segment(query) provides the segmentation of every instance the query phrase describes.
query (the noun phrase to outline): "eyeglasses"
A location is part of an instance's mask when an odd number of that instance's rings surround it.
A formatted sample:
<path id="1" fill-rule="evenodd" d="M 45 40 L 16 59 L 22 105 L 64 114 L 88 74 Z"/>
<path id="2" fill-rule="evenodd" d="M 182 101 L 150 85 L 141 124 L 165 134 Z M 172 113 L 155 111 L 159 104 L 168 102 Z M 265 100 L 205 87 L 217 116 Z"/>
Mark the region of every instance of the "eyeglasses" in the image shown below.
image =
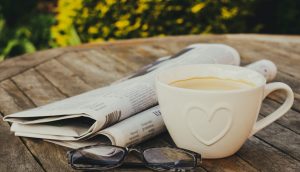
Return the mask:
<path id="1" fill-rule="evenodd" d="M 93 146 L 89 146 L 70 151 L 67 153 L 68 159 L 69 164 L 75 169 L 82 170 L 106 170 L 114 168 L 121 166 L 132 167 L 147 167 L 159 171 L 175 169 L 176 170 L 188 170 L 197 167 L 197 161 L 201 160 L 201 155 L 191 151 L 179 148 L 168 147 L 152 148 L 143 149 L 133 148 L 126 148 L 117 146 L 103 145 L 97 145 Z M 136 152 L 141 160 L 141 162 L 126 162 L 124 161 L 127 156 L 131 152 Z"/>

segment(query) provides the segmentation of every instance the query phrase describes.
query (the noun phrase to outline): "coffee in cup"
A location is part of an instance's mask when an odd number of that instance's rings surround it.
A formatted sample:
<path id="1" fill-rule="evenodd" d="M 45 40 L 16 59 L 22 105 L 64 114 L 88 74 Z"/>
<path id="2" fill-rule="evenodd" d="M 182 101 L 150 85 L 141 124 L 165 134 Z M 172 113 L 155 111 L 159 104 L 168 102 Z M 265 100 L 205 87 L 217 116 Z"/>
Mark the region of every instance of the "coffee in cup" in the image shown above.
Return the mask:
<path id="1" fill-rule="evenodd" d="M 220 158 L 229 156 L 235 153 L 249 137 L 270 124 L 286 113 L 291 107 L 293 103 L 294 97 L 292 90 L 288 85 L 279 82 L 266 84 L 266 79 L 260 74 L 253 70 L 241 67 L 228 65 L 210 64 L 199 64 L 193 65 L 181 66 L 167 69 L 159 73 L 156 78 L 156 87 L 159 104 L 164 122 L 172 138 L 178 147 L 188 149 L 201 154 L 205 158 Z M 284 90 L 287 96 L 286 101 L 275 111 L 266 117 L 258 121 L 257 120 L 262 101 L 267 95 L 276 90 Z"/>
<path id="2" fill-rule="evenodd" d="M 241 80 L 225 79 L 214 77 L 195 77 L 193 78 L 189 78 L 184 80 L 180 80 L 174 81 L 169 85 L 176 87 L 188 89 L 203 90 L 209 90 L 213 91 L 220 90 L 233 90 L 250 88 L 256 86 L 252 83 Z"/>

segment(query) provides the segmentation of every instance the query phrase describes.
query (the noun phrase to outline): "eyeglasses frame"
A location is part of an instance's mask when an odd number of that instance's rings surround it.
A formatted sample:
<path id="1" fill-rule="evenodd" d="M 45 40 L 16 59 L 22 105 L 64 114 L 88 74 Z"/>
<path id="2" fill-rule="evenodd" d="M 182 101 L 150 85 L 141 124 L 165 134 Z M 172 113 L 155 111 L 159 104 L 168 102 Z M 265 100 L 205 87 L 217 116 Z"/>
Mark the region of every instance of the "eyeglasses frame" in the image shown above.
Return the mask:
<path id="1" fill-rule="evenodd" d="M 95 145 L 87 146 L 83 147 L 73 150 L 67 152 L 68 164 L 70 164 L 72 168 L 76 169 L 77 170 L 107 170 L 119 167 L 123 165 L 127 167 L 145 167 L 156 170 L 161 171 L 173 169 L 192 169 L 196 168 L 198 164 L 198 160 L 200 160 L 200 164 L 202 162 L 201 155 L 192 151 L 185 149 L 171 146 L 157 147 L 152 147 L 142 148 L 136 147 L 138 148 L 126 147 L 117 146 L 113 145 L 97 144 Z M 112 166 L 106 167 L 97 167 L 97 165 L 93 165 L 93 167 L 79 167 L 73 164 L 72 161 L 73 156 L 75 152 L 85 149 L 88 149 L 93 147 L 97 147 L 99 146 L 106 146 L 118 148 L 124 151 L 124 153 L 122 157 L 117 163 Z M 184 168 L 168 166 L 163 165 L 163 163 L 148 163 L 144 155 L 144 152 L 149 149 L 153 149 L 154 148 L 167 148 L 176 149 L 192 156 L 194 161 L 194 165 L 193 166 L 188 168 Z M 134 151 L 138 153 L 140 157 L 142 162 L 140 163 L 124 162 L 125 158 L 127 157 L 129 153 Z"/>

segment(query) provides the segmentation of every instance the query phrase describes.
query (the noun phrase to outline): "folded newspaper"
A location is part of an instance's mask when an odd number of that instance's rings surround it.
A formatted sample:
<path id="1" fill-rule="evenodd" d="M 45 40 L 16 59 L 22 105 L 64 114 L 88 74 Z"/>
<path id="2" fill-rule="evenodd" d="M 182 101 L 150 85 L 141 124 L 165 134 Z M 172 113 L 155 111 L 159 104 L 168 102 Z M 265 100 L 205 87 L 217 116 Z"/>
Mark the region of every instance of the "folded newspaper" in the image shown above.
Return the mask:
<path id="1" fill-rule="evenodd" d="M 155 75 L 160 71 L 166 68 L 174 66 L 201 63 L 214 63 L 235 65 L 239 65 L 240 61 L 239 55 L 235 49 L 226 45 L 220 44 L 192 44 L 173 56 L 160 58 L 155 62 L 143 68 L 132 75 L 125 78 L 109 86 L 97 89 L 72 97 L 46 105 L 37 108 L 31 109 L 6 116 L 3 120 L 12 122 L 11 131 L 15 132 L 16 136 L 32 137 L 46 139 L 51 142 L 72 148 L 77 148 L 83 146 L 107 142 L 115 145 L 126 146 L 138 143 L 165 131 L 165 127 L 157 103 L 157 99 L 154 86 Z M 276 66 L 271 62 L 266 60 L 262 60 L 247 66 L 261 73 L 269 80 L 274 79 L 276 72 Z"/>

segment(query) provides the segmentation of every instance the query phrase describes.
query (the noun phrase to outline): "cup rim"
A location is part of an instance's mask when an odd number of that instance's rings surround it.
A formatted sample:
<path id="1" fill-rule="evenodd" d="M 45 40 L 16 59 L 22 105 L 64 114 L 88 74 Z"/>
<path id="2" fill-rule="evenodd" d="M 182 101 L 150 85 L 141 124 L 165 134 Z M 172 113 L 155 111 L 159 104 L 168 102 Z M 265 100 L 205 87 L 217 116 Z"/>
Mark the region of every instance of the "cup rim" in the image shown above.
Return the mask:
<path id="1" fill-rule="evenodd" d="M 207 93 L 212 94 L 216 93 L 218 94 L 223 93 L 221 94 L 234 93 L 238 93 L 252 91 L 260 88 L 261 87 L 265 86 L 266 82 L 266 81 L 265 77 L 261 74 L 254 70 L 249 69 L 245 67 L 231 65 L 221 64 L 190 64 L 188 65 L 182 65 L 168 68 L 161 71 L 156 75 L 155 80 L 156 85 L 160 84 L 160 85 L 170 89 L 174 89 L 178 91 L 184 92 L 199 93 Z M 259 77 L 260 77 L 261 82 L 253 87 L 241 89 L 231 90 L 199 90 L 184 88 L 177 87 L 169 85 L 170 84 L 162 81 L 161 80 L 161 75 L 162 75 L 166 72 L 174 70 L 179 68 L 188 67 L 199 67 L 200 70 L 202 66 L 203 67 L 211 67 L 209 66 L 215 67 L 217 66 L 223 68 L 233 68 L 237 70 L 242 70 L 247 71 L 256 75 Z"/>

